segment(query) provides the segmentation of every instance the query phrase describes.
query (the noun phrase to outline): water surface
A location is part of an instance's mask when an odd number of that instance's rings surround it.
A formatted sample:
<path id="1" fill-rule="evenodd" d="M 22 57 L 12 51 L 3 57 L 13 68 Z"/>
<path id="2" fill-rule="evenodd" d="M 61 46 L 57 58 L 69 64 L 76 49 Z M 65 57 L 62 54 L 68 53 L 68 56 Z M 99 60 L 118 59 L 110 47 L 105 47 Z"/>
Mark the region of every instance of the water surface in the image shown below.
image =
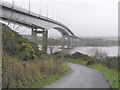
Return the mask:
<path id="1" fill-rule="evenodd" d="M 77 47 L 69 50 L 70 55 L 71 54 L 77 52 L 79 52 L 85 54 L 90 55 L 89 51 L 94 48 L 97 48 L 103 52 L 104 52 L 109 56 L 113 56 L 111 57 L 116 56 L 118 56 L 118 46 L 114 46 L 106 47 L 93 47 L 89 46 L 87 47 Z"/>

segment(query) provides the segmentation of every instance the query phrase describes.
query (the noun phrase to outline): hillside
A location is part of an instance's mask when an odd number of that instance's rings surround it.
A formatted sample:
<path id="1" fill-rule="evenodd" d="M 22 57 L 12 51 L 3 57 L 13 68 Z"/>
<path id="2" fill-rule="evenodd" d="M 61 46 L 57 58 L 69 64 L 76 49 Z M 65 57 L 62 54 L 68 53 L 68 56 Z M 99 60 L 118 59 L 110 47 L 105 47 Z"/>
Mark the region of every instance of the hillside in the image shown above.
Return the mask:
<path id="1" fill-rule="evenodd" d="M 41 88 L 54 81 L 64 76 L 64 74 L 68 69 L 68 67 L 66 63 L 61 60 L 57 59 L 59 58 L 54 57 L 54 60 L 52 56 L 46 54 L 38 49 L 38 45 L 34 43 L 29 41 L 28 39 L 24 38 L 18 33 L 12 30 L 8 27 L 6 25 L 2 24 L 2 42 L 3 46 L 2 61 L 2 77 L 3 75 L 2 82 L 2 87 L 5 88 Z"/>

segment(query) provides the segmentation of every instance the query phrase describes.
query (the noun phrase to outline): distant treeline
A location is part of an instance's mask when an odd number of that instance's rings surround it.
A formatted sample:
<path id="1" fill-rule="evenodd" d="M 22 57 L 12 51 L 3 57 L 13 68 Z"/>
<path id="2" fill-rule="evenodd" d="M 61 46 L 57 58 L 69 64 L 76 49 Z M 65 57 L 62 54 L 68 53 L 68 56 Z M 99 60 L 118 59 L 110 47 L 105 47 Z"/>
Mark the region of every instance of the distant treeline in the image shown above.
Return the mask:
<path id="1" fill-rule="evenodd" d="M 82 38 L 80 40 L 80 46 L 114 46 L 118 45 L 118 41 L 114 40 L 110 40 L 96 39 Z M 55 39 L 49 38 L 48 40 L 48 44 L 58 45 L 62 45 L 62 38 L 59 38 Z M 21 35 L 24 37 L 28 39 L 33 42 L 34 40 L 31 35 Z M 41 45 L 42 43 L 42 37 L 38 36 L 37 37 L 37 43 Z M 65 45 L 67 45 L 67 41 L 65 41 Z"/>

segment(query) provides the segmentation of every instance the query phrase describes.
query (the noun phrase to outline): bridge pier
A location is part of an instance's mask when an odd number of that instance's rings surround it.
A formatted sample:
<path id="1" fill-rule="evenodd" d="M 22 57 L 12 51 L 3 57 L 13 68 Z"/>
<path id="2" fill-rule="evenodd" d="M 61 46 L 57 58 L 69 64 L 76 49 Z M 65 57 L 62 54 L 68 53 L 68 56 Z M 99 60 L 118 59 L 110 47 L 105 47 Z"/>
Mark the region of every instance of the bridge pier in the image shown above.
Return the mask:
<path id="1" fill-rule="evenodd" d="M 62 37 L 62 49 L 66 48 L 63 46 L 67 45 L 67 48 L 70 48 L 71 44 L 70 40 L 70 36 L 64 35 Z"/>
<path id="2" fill-rule="evenodd" d="M 76 38 L 74 38 L 74 47 L 76 47 Z"/>
<path id="3" fill-rule="evenodd" d="M 72 49 L 72 37 L 70 37 L 70 46 Z"/>
<path id="4" fill-rule="evenodd" d="M 70 40 L 70 36 L 67 36 L 67 48 L 70 48 L 71 44 Z"/>
<path id="5" fill-rule="evenodd" d="M 74 38 L 72 37 L 70 38 L 71 46 L 72 47 L 74 47 Z"/>
<path id="6" fill-rule="evenodd" d="M 78 39 L 78 46 L 80 46 L 80 39 Z"/>
<path id="7" fill-rule="evenodd" d="M 62 48 L 60 49 L 64 50 L 65 42 L 65 35 L 62 35 Z"/>
<path id="8" fill-rule="evenodd" d="M 75 39 L 76 38 L 72 37 L 72 47 L 75 47 Z"/>
<path id="9" fill-rule="evenodd" d="M 47 42 L 48 34 L 48 30 L 43 29 L 45 30 L 43 30 L 43 35 L 42 46 L 42 50 L 45 52 L 47 52 Z"/>
<path id="10" fill-rule="evenodd" d="M 37 34 L 42 34 L 42 51 L 47 52 L 47 42 L 48 34 L 48 30 L 43 29 L 43 31 L 38 31 L 36 30 L 38 29 L 32 28 L 32 34 L 31 32 L 32 36 L 32 41 L 35 43 L 37 43 Z"/>
<path id="11" fill-rule="evenodd" d="M 78 46 L 79 42 L 78 38 L 76 38 L 76 39 L 76 45 L 78 48 L 79 44 Z"/>
<path id="12" fill-rule="evenodd" d="M 32 40 L 35 44 L 37 41 L 37 34 L 36 30 L 37 32 L 36 28 L 32 28 L 32 33 L 31 31 L 32 36 Z"/>

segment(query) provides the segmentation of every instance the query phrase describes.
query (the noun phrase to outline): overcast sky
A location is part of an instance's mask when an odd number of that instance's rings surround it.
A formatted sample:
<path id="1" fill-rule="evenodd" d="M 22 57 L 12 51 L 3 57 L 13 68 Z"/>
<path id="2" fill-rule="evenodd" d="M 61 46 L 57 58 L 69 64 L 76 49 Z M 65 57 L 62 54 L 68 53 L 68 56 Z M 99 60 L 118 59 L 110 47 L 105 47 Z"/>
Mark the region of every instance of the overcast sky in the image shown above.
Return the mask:
<path id="1" fill-rule="evenodd" d="M 47 5 L 48 7 L 48 16 L 52 18 L 52 14 L 53 16 L 53 18 L 58 20 L 62 22 L 70 28 L 74 34 L 80 37 L 86 37 L 93 36 L 91 37 L 102 36 L 117 36 L 118 34 L 118 0 L 30 0 L 31 4 L 31 11 L 33 11 L 37 13 L 40 13 L 40 7 L 41 9 L 41 14 L 45 16 L 46 16 L 47 12 Z M 29 5 L 27 0 L 14 0 L 15 4 L 24 8 L 28 8 Z M 58 32 L 54 30 L 49 31 L 49 36 L 60 36 L 59 32 Z M 22 34 L 30 34 L 30 30 L 24 31 L 27 28 L 21 28 L 21 31 L 19 31 L 24 33 Z M 3 0 L 11 3 L 13 1 L 11 0 Z M 53 11 L 53 15 L 52 13 Z"/>

